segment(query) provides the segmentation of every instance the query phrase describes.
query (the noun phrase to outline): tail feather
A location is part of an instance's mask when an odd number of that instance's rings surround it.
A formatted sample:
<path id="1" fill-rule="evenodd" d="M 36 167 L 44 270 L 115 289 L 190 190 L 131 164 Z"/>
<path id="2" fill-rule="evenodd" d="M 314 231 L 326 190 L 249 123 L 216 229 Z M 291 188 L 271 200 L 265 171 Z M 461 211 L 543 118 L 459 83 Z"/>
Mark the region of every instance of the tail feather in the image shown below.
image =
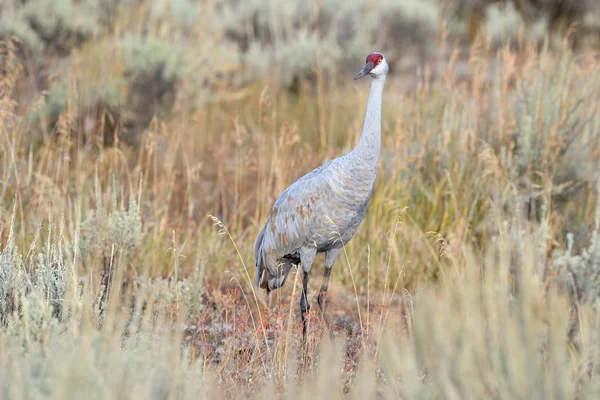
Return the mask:
<path id="1" fill-rule="evenodd" d="M 300 262 L 299 258 L 288 255 L 276 261 L 269 257 L 265 253 L 263 244 L 264 236 L 264 228 L 259 233 L 256 239 L 254 247 L 254 255 L 256 267 L 256 276 L 255 284 L 257 288 L 263 288 L 269 290 L 273 290 L 282 286 L 285 282 L 292 265 L 297 264 Z"/>
<path id="2" fill-rule="evenodd" d="M 266 269 L 264 264 L 264 260 L 265 262 L 262 246 L 264 235 L 264 227 L 257 236 L 254 247 L 254 254 L 256 269 L 256 279 L 255 284 L 257 288 L 260 287 L 261 280 L 262 276 L 261 276 Z"/>

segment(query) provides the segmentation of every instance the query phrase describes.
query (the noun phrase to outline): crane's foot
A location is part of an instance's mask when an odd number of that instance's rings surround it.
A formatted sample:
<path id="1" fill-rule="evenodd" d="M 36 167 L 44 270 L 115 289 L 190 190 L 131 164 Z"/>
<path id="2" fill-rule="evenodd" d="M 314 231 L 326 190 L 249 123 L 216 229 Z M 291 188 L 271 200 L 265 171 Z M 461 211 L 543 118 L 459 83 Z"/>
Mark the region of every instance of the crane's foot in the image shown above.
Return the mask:
<path id="1" fill-rule="evenodd" d="M 326 309 L 329 303 L 328 299 L 327 292 L 323 290 L 321 290 L 318 296 L 317 301 L 319 305 L 322 312 Z"/>
<path id="2" fill-rule="evenodd" d="M 328 299 L 327 291 L 321 290 L 318 296 L 317 301 L 319 305 L 321 311 L 321 315 L 326 324 L 329 331 L 330 338 L 333 342 L 334 337 L 333 332 L 333 328 L 330 315 L 328 311 L 329 300 Z"/>

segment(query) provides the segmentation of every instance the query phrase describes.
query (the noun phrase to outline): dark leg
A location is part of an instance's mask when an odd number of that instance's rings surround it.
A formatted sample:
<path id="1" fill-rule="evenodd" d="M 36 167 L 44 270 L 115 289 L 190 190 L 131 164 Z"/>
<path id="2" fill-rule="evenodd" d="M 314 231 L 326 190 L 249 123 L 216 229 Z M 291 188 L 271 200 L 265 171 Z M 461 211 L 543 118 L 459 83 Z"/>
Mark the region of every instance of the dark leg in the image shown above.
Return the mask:
<path id="1" fill-rule="evenodd" d="M 308 313 L 310 309 L 310 306 L 308 300 L 308 296 L 307 292 L 308 288 L 308 272 L 303 272 L 303 276 L 302 291 L 300 302 L 301 317 L 303 326 L 303 341 L 307 340 L 306 339 Z"/>
<path id="2" fill-rule="evenodd" d="M 330 278 L 331 270 L 333 264 L 341 252 L 341 248 L 337 249 L 331 249 L 326 253 L 325 266 L 323 281 L 318 297 L 318 302 L 321 312 L 321 314 L 325 322 L 330 334 L 330 337 L 333 341 L 333 328 L 331 318 L 327 311 L 328 307 L 328 299 L 327 295 L 329 278 Z"/>
<path id="3" fill-rule="evenodd" d="M 269 296 L 271 291 L 268 287 L 266 290 L 266 305 L 268 309 L 272 308 L 271 305 L 272 296 Z"/>
<path id="4" fill-rule="evenodd" d="M 300 258 L 303 274 L 302 292 L 301 296 L 300 305 L 301 316 L 303 327 L 303 342 L 306 343 L 307 324 L 308 312 L 310 310 L 310 306 L 308 300 L 307 292 L 308 288 L 308 274 L 310 270 L 316 255 L 316 248 L 312 247 L 303 247 L 299 250 Z"/>
<path id="5" fill-rule="evenodd" d="M 327 296 L 328 284 L 331 271 L 331 268 L 326 268 L 324 274 L 323 282 L 317 299 L 320 309 L 322 318 L 323 318 L 329 331 L 330 337 L 333 340 L 333 329 L 331 321 L 331 317 L 327 311 L 328 307 L 328 298 Z"/>

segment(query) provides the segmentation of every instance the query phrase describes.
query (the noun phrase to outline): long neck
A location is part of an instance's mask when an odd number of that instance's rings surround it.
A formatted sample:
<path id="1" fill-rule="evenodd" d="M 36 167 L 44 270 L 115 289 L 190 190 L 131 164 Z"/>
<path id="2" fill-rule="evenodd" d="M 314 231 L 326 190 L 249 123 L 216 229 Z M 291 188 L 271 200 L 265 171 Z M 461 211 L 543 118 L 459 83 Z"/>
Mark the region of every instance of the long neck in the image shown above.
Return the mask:
<path id="1" fill-rule="evenodd" d="M 386 77 L 384 75 L 377 78 L 371 78 L 371 85 L 362 134 L 359 142 L 353 152 L 362 159 L 377 163 L 379 158 L 381 143 L 381 113 L 382 95 Z"/>

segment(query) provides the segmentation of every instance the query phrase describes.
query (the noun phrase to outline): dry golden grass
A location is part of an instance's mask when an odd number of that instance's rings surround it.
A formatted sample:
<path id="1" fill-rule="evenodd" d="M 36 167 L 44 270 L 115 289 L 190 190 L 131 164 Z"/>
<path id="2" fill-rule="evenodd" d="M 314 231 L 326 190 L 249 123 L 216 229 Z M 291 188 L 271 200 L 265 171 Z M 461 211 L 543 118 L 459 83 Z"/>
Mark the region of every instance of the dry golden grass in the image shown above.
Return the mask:
<path id="1" fill-rule="evenodd" d="M 299 282 L 294 273 L 271 310 L 265 307 L 262 294 L 253 289 L 252 243 L 276 197 L 294 180 L 322 163 L 351 149 L 360 135 L 368 89 L 343 75 L 318 74 L 318 85 L 302 84 L 296 94 L 272 82 L 256 82 L 237 90 L 223 86 L 205 106 L 194 109 L 176 101 L 172 114 L 155 118 L 134 138 L 110 120 L 117 115 L 110 107 L 90 108 L 84 100 L 87 81 L 103 77 L 106 66 L 90 55 L 107 43 L 96 39 L 83 48 L 79 64 L 73 70 L 65 110 L 51 126 L 32 115 L 44 104 L 45 94 L 27 92 L 27 75 L 13 42 L 2 43 L 0 81 L 0 218 L 1 268 L 0 301 L 9 305 L 0 309 L 0 371 L 0 395 L 7 398 L 114 398 L 280 397 L 425 398 L 597 398 L 598 317 L 594 307 L 575 303 L 554 284 L 551 250 L 564 248 L 567 231 L 578 235 L 574 250 L 587 246 L 596 213 L 600 133 L 600 64 L 596 53 L 574 54 L 564 46 L 559 52 L 524 44 L 516 50 L 494 51 L 486 40 L 477 40 L 467 54 L 450 53 L 411 90 L 401 80 L 418 78 L 390 75 L 384 96 L 383 149 L 377 183 L 364 223 L 333 269 L 331 296 L 337 342 L 332 346 L 322 337 L 323 327 L 314 311 L 306 350 L 300 348 L 297 308 Z M 471 70 L 468 79 L 458 78 L 458 66 Z"/>

